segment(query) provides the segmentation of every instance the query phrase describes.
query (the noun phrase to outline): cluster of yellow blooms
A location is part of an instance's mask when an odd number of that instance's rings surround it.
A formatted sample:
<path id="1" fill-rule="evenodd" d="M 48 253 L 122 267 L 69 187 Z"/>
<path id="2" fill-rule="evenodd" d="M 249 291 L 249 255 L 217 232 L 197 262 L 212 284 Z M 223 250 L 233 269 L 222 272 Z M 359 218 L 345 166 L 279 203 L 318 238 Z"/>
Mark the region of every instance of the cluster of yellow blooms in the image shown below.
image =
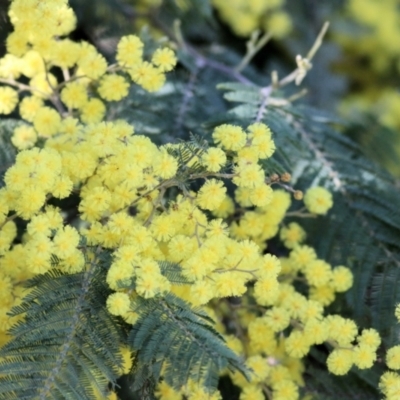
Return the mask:
<path id="1" fill-rule="evenodd" d="M 174 52 L 168 48 L 158 48 L 147 62 L 143 57 L 144 44 L 137 36 L 131 35 L 122 37 L 118 44 L 116 57 L 117 63 L 109 66 L 103 56 L 97 52 L 96 48 L 86 42 L 78 43 L 62 37 L 75 29 L 76 17 L 65 1 L 12 1 L 9 14 L 15 29 L 6 40 L 8 54 L 0 60 L 0 81 L 10 84 L 0 88 L 0 114 L 10 114 L 19 102 L 19 92 L 28 92 L 19 105 L 19 114 L 27 123 L 18 127 L 14 132 L 13 143 L 20 149 L 25 149 L 34 145 L 38 137 L 50 138 L 60 132 L 71 135 L 80 130 L 79 122 L 90 124 L 102 121 L 106 111 L 104 101 L 119 101 L 129 94 L 130 80 L 151 92 L 159 90 L 165 82 L 165 73 L 173 69 L 176 63 Z M 61 70 L 65 79 L 61 84 L 52 72 L 56 66 Z M 29 79 L 29 85 L 20 84 L 15 80 L 22 76 Z"/>
<path id="2" fill-rule="evenodd" d="M 75 18 L 65 0 L 13 0 L 9 13 L 15 29 L 7 41 L 8 54 L 0 61 L 0 76 L 9 84 L 0 88 L 0 112 L 8 114 L 19 104 L 20 115 L 26 122 L 14 131 L 13 142 L 20 150 L 14 165 L 5 174 L 5 186 L 0 192 L 0 345 L 8 341 L 6 330 L 14 321 L 5 313 L 22 299 L 21 283 L 30 277 L 51 270 L 53 255 L 60 260 L 59 267 L 67 273 L 84 271 L 87 248 L 80 244 L 83 236 L 89 245 L 110 249 L 114 256 L 105 280 L 114 292 L 107 298 L 107 310 L 133 325 L 139 316 L 132 309 L 137 296 L 148 299 L 171 292 L 193 305 L 202 306 L 214 317 L 229 346 L 244 358 L 252 373 L 250 382 L 238 373 L 231 374 L 234 383 L 242 388 L 241 400 L 263 399 L 263 392 L 273 392 L 273 400 L 299 399 L 298 387 L 302 385 L 303 358 L 314 344 L 328 343 L 333 349 L 327 361 L 330 372 L 340 375 L 347 373 L 353 364 L 362 369 L 373 366 L 380 337 L 372 328 L 359 333 L 354 322 L 336 315 L 324 316 L 324 308 L 334 300 L 335 294 L 350 289 L 353 275 L 345 266 L 332 267 L 317 257 L 313 249 L 303 244 L 306 234 L 297 223 L 282 224 L 292 200 L 287 192 L 273 189 L 259 162 L 272 156 L 275 146 L 270 129 L 258 121 L 245 128 L 226 124 L 215 127 L 212 137 L 215 145 L 200 149 L 183 169 L 173 151 L 185 148 L 182 144 L 157 146 L 147 137 L 134 133 L 133 127 L 123 121 L 104 122 L 105 106 L 102 101 L 117 101 L 128 95 L 129 85 L 126 75 L 146 90 L 153 91 L 162 86 L 166 72 L 175 67 L 175 54 L 167 48 L 156 50 L 150 62 L 143 60 L 143 44 L 137 36 L 122 37 L 117 48 L 117 64 L 108 66 L 104 58 L 90 45 L 61 39 L 75 27 Z M 198 383 L 190 382 L 179 393 L 162 381 L 156 392 L 161 400 L 178 399 L 183 395 L 192 400 L 221 398 L 218 393 L 207 394 Z M 305 192 L 304 203 L 310 213 L 324 215 L 332 206 L 332 195 L 323 187 L 314 187 Z M 64 211 L 48 205 L 49 199 L 65 199 L 71 195 L 79 196 L 77 227 L 66 224 Z M 178 286 L 170 282 L 160 271 L 160 261 L 178 263 L 191 284 Z M 205 180 L 198 191 L 182 191 L 172 200 L 167 201 L 165 195 L 169 188 L 179 186 L 177 172 L 187 171 L 186 181 Z M 279 258 L 264 252 L 267 240 L 279 235 L 289 251 L 288 257 Z M 13 220 L 16 216 L 28 222 L 21 244 L 13 244 L 18 232 Z M 242 306 L 233 310 L 226 298 L 243 297 Z M 302 281 L 309 286 L 308 297 L 296 290 L 296 281 Z M 121 374 L 130 370 L 130 349 L 123 348 L 125 367 Z M 50 71 L 54 67 L 60 68 L 66 79 L 60 83 Z M 233 198 L 229 194 L 223 180 L 231 180 L 236 187 Z M 233 322 L 236 335 L 220 322 L 225 316 Z M 29 85 L 23 85 L 15 80 L 22 75 L 30 79 Z M 14 88 L 31 93 L 19 102 L 18 93 Z M 43 138 L 43 147 L 34 147 L 38 136 Z M 193 165 L 202 166 L 202 172 L 190 172 Z"/>
<path id="3" fill-rule="evenodd" d="M 292 22 L 287 13 L 281 9 L 284 4 L 284 0 L 232 0 L 228 2 L 223 0 L 212 0 L 212 3 L 219 13 L 222 20 L 226 22 L 237 35 L 242 36 L 249 36 L 254 30 L 261 29 L 271 33 L 276 37 L 282 37 L 288 34 L 292 27 Z"/>

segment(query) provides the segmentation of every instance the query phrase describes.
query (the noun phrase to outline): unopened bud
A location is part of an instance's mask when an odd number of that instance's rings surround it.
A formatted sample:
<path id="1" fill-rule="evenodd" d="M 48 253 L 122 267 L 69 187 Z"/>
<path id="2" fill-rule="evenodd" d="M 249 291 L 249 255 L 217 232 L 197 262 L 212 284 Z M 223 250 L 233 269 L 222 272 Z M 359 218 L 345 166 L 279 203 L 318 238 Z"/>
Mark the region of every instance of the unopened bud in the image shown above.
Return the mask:
<path id="1" fill-rule="evenodd" d="M 302 200 L 303 198 L 303 192 L 299 190 L 295 190 L 293 195 L 296 200 Z"/>
<path id="2" fill-rule="evenodd" d="M 272 182 L 276 182 L 280 180 L 278 179 L 280 179 L 278 174 L 274 173 L 270 176 L 270 181 Z"/>
<path id="3" fill-rule="evenodd" d="M 280 176 L 282 177 L 280 177 L 283 182 L 290 182 L 291 178 L 291 174 L 287 172 L 284 173 Z"/>

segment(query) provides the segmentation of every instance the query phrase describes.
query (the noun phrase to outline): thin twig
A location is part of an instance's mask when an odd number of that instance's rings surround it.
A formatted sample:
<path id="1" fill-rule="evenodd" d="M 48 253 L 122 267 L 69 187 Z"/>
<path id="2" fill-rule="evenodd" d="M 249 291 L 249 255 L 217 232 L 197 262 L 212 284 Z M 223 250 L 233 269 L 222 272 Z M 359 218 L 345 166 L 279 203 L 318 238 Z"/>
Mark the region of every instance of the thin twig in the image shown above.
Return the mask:
<path id="1" fill-rule="evenodd" d="M 241 72 L 249 63 L 251 60 L 272 37 L 273 36 L 269 33 L 265 33 L 258 41 L 252 40 L 248 42 L 246 55 L 245 56 L 239 64 L 234 70 L 237 72 Z"/>

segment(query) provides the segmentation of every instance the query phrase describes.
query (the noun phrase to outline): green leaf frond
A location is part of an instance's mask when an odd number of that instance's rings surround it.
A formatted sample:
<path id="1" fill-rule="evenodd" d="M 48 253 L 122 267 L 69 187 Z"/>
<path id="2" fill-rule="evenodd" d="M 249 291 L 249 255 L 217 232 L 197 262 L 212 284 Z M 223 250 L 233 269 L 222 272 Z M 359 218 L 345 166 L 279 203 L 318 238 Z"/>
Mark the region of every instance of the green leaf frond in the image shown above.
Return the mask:
<path id="1" fill-rule="evenodd" d="M 17 399 L 78 399 L 87 400 L 96 398 L 94 393 L 102 393 L 105 398 L 108 382 L 115 384 L 122 361 L 119 351 L 119 346 L 124 337 L 123 329 L 107 311 L 105 304 L 109 290 L 105 283 L 105 270 L 109 255 L 96 252 L 93 260 L 87 263 L 87 267 L 84 272 L 71 275 L 66 275 L 56 269 L 43 275 L 38 276 L 29 281 L 30 292 L 19 306 L 14 307 L 11 314 L 22 318 L 8 331 L 12 338 L 0 351 L 0 399 L 8 400 Z"/>
<path id="2" fill-rule="evenodd" d="M 168 147 L 167 149 L 168 153 L 175 157 L 178 162 L 178 171 L 177 175 L 190 173 L 195 173 L 204 172 L 205 168 L 200 164 L 197 161 L 207 149 L 208 145 L 207 141 L 203 139 L 198 135 L 190 134 L 190 140 L 181 142 L 175 147 Z"/>
<path id="3" fill-rule="evenodd" d="M 160 261 L 159 264 L 161 272 L 172 284 L 179 285 L 192 284 L 190 283 L 194 283 L 185 276 L 183 275 L 182 271 L 182 267 L 178 264 L 166 261 Z"/>
<path id="4" fill-rule="evenodd" d="M 152 382 L 157 382 L 161 375 L 168 384 L 179 389 L 191 379 L 202 384 L 210 390 L 215 389 L 218 383 L 218 372 L 223 369 L 239 370 L 246 374 L 242 360 L 226 346 L 222 337 L 211 325 L 212 320 L 200 309 L 192 309 L 182 300 L 169 293 L 165 298 L 161 298 L 146 300 L 139 300 L 138 311 L 141 316 L 129 335 L 129 343 L 137 351 L 135 359 L 133 389 L 140 391 Z"/>

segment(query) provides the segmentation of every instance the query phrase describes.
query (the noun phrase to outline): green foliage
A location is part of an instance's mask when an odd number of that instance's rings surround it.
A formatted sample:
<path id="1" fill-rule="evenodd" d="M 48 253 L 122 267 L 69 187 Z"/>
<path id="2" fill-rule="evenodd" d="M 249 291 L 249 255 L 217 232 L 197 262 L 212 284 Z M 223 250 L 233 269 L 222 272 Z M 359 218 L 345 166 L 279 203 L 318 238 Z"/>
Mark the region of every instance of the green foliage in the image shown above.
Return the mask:
<path id="1" fill-rule="evenodd" d="M 117 370 L 122 362 L 118 347 L 125 337 L 124 329 L 106 310 L 105 301 L 110 291 L 105 282 L 105 274 L 109 258 L 108 253 L 96 251 L 94 260 L 87 262 L 87 271 L 69 276 L 56 269 L 32 279 L 27 286 L 31 290 L 22 303 L 12 310 L 12 315 L 23 318 L 9 330 L 14 338 L 1 349 L 0 376 L 0 399 L 78 399 L 87 400 L 95 398 L 94 390 L 105 395 L 109 381 L 114 385 L 118 376 Z"/>
<path id="2" fill-rule="evenodd" d="M 178 389 L 192 378 L 196 382 L 201 381 L 208 390 L 215 389 L 218 384 L 218 372 L 226 368 L 233 370 L 237 369 L 246 374 L 242 360 L 232 351 L 225 346 L 223 338 L 211 325 L 215 322 L 200 309 L 191 309 L 189 305 L 173 295 L 169 294 L 163 298 L 158 298 L 146 300 L 138 299 L 137 304 L 137 311 L 142 315 L 133 327 L 129 336 L 129 343 L 137 351 L 135 360 L 133 390 L 142 392 L 150 383 L 153 387 L 160 377 L 163 366 L 165 366 L 164 379 L 170 385 Z"/>
<path id="3" fill-rule="evenodd" d="M 182 269 L 179 264 L 172 263 L 167 261 L 160 261 L 159 264 L 161 272 L 170 282 L 177 285 L 181 285 L 190 284 L 191 282 L 187 277 L 182 274 Z"/>

